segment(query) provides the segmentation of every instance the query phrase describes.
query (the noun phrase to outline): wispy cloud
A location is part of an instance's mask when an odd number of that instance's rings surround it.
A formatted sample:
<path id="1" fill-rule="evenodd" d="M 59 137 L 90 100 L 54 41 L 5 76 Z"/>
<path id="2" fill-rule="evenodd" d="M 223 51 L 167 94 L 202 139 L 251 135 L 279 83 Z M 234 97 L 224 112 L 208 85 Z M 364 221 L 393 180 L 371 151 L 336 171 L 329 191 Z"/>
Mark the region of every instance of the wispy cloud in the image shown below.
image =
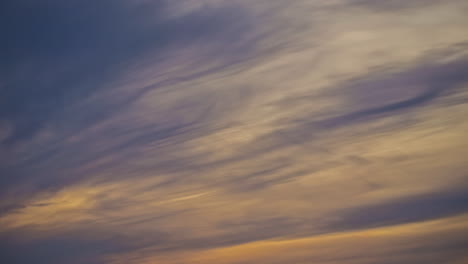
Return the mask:
<path id="1" fill-rule="evenodd" d="M 467 68 L 466 3 L 462 1 L 390 1 L 383 3 L 350 0 L 328 1 L 232 1 L 214 0 L 192 1 L 42 1 L 21 0 L 2 3 L 0 20 L 6 41 L 0 44 L 4 59 L 0 64 L 0 243 L 2 258 L 17 264 L 43 260 L 47 263 L 455 263 L 466 261 L 465 246 L 467 183 Z"/>

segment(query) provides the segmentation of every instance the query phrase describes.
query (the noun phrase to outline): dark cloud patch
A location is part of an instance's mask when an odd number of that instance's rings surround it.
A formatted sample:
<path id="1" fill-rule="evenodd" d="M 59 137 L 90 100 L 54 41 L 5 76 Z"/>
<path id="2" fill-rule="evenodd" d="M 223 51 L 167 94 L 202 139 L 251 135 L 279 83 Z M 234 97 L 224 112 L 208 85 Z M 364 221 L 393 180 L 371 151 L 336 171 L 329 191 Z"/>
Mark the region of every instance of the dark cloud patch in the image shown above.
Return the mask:
<path id="1" fill-rule="evenodd" d="M 74 231 L 70 232 L 62 232 L 59 234 L 49 234 L 43 237 L 40 233 L 37 237 L 30 237 L 28 229 L 18 229 L 5 232 L 0 232 L 0 263 L 16 263 L 20 264 L 33 263 L 61 264 L 65 263 L 78 264 L 84 263 L 97 264 L 109 263 L 104 258 L 110 255 L 125 253 L 151 246 L 164 248 L 165 244 L 170 243 L 173 239 L 168 233 L 155 229 L 144 234 L 139 234 L 125 235 L 103 230 L 91 229 L 82 229 L 78 228 Z M 123 219 L 120 224 L 124 223 L 130 226 L 139 224 L 133 219 Z M 118 223 L 109 222 L 106 224 L 110 226 Z M 145 219 L 157 223 L 157 220 Z"/>
<path id="2" fill-rule="evenodd" d="M 412 0 L 414 1 L 396 0 L 378 1 L 370 0 L 352 0 L 347 3 L 351 6 L 363 7 L 370 9 L 374 11 L 401 11 L 402 9 L 415 8 L 423 8 L 427 6 L 439 3 L 439 1 L 435 0 Z"/>
<path id="3" fill-rule="evenodd" d="M 455 190 L 439 193 L 432 193 L 404 198 L 370 206 L 345 209 L 331 218 L 327 217 L 325 222 L 319 218 L 310 218 L 305 215 L 301 218 L 279 216 L 275 217 L 265 217 L 254 215 L 248 220 L 227 220 L 218 223 L 216 227 L 226 231 L 221 235 L 202 238 L 179 240 L 175 236 L 169 247 L 162 247 L 158 250 L 166 251 L 215 248 L 221 246 L 230 246 L 277 238 L 301 238 L 340 232 L 370 229 L 388 226 L 428 221 L 459 215 L 468 212 L 468 196 L 465 190 Z M 397 249 L 401 256 L 410 255 L 416 250 L 424 251 L 431 248 L 445 252 L 452 248 L 458 254 L 462 245 L 466 245 L 466 239 L 456 239 L 452 241 L 442 241 L 438 243 L 421 243 L 417 246 L 409 247 L 412 249 Z M 329 219 L 341 219 L 334 221 Z M 349 256 L 342 259 L 346 260 Z"/>
<path id="4" fill-rule="evenodd" d="M 365 110 L 353 112 L 321 121 L 317 122 L 318 126 L 325 129 L 334 128 L 353 123 L 368 120 L 371 118 L 381 115 L 383 115 L 405 109 L 414 107 L 419 106 L 436 98 L 441 92 L 441 90 L 435 89 L 431 89 L 409 99 L 403 100 L 395 103 L 387 104 L 378 107 L 366 109 Z"/>
<path id="5" fill-rule="evenodd" d="M 466 73 L 468 62 L 465 57 L 448 63 L 422 63 L 412 69 L 402 72 L 383 72 L 379 71 L 363 77 L 346 81 L 336 87 L 332 87 L 320 96 L 344 99 L 344 103 L 337 105 L 328 112 L 311 113 L 287 122 L 289 128 L 276 131 L 270 136 L 277 138 L 277 142 L 284 142 L 280 145 L 294 143 L 299 144 L 312 138 L 320 136 L 323 132 L 377 120 L 391 116 L 400 116 L 404 113 L 410 113 L 414 110 L 430 106 L 443 107 L 443 103 L 436 103 L 436 100 L 459 93 L 468 80 Z M 289 98 L 285 101 L 277 103 L 291 105 L 295 100 L 299 103 L 305 103 L 303 98 Z M 394 129 L 409 125 L 407 122 L 400 121 L 391 123 L 396 126 Z"/>
<path id="6" fill-rule="evenodd" d="M 116 241 L 104 241 L 82 240 L 76 237 L 70 238 L 59 237 L 25 242 L 19 242 L 3 237 L 0 241 L 0 261 L 4 263 L 27 264 L 31 263 L 46 264 L 80 263 L 99 264 L 106 263 L 102 260 L 99 260 L 99 256 L 118 251 L 120 246 L 116 245 Z"/>
<path id="7" fill-rule="evenodd" d="M 181 141 L 197 136 L 201 132 L 195 124 L 190 122 L 185 124 L 176 124 L 172 126 L 165 127 L 155 124 L 144 126 L 130 127 L 126 130 L 119 126 L 113 129 L 103 131 L 84 141 L 71 144 L 60 144 L 42 153 L 33 160 L 3 169 L 4 173 L 0 179 L 0 190 L 11 191 L 3 193 L 9 197 L 14 196 L 15 200 L 6 200 L 0 204 L 0 212 L 4 213 L 17 208 L 21 208 L 25 198 L 37 191 L 55 191 L 64 186 L 86 179 L 99 173 L 107 173 L 112 178 L 93 178 L 94 181 L 117 180 L 131 176 L 145 177 L 146 173 L 151 171 L 153 176 L 156 172 L 165 173 L 190 170 L 193 157 L 189 159 L 185 158 L 176 158 L 177 147 L 174 151 L 174 145 Z M 145 164 L 135 163 L 138 159 L 148 159 L 149 154 L 154 157 L 153 161 Z M 154 147 L 154 152 L 149 153 L 139 151 L 150 144 Z M 108 137 L 113 137 L 117 140 L 108 143 Z M 178 183 L 180 179 L 175 177 L 169 180 Z M 148 186 L 148 189 L 155 189 L 159 186 Z"/>
<path id="8" fill-rule="evenodd" d="M 151 122 L 143 123 L 134 123 L 130 120 L 112 122 L 95 132 L 75 142 L 64 142 L 60 137 L 56 144 L 45 144 L 34 150 L 36 151 L 26 159 L 11 166 L 4 166 L 4 170 L 7 177 L 0 178 L 1 185 L 0 189 L 8 189 L 23 182 L 34 189 L 53 190 L 95 174 L 118 171 L 119 173 L 113 176 L 113 180 L 130 175 L 144 175 L 147 171 L 158 172 L 170 172 L 190 169 L 193 158 L 177 157 L 177 152 L 183 142 L 207 132 L 208 129 L 204 120 L 213 115 L 213 105 L 209 96 L 203 93 L 201 95 L 193 96 L 189 100 L 182 98 L 166 109 L 161 109 L 159 115 L 163 116 L 164 121 L 156 119 Z M 134 165 L 133 163 L 140 158 L 147 159 L 149 155 L 156 157 L 151 163 Z M 149 153 L 140 150 L 149 146 L 153 148 L 154 152 Z M 193 118 L 186 118 L 189 114 Z M 163 110 L 166 115 L 162 115 Z"/>
<path id="9" fill-rule="evenodd" d="M 108 234 L 98 231 L 94 234 L 90 234 L 89 230 L 82 233 L 63 234 L 58 236 L 51 235 L 46 238 L 37 239 L 17 240 L 18 233 L 6 234 L 0 234 L 0 260 L 10 263 L 60 263 L 108 263 L 103 260 L 105 256 L 124 254 L 149 249 L 154 253 L 164 253 L 188 250 L 210 249 L 220 247 L 237 245 L 291 234 L 292 230 L 296 230 L 298 225 L 303 225 L 302 220 L 291 219 L 284 217 L 267 217 L 260 220 L 225 221 L 218 224 L 218 228 L 225 230 L 224 234 L 211 236 L 187 238 L 176 233 L 170 234 L 163 232 L 154 231 L 128 236 L 120 236 Z M 142 219 L 123 219 L 117 224 L 122 224 L 126 227 L 143 223 L 152 222 L 157 226 L 159 218 L 155 217 Z M 33 262 L 36 258 L 40 262 Z M 29 254 L 21 254 L 25 251 Z M 112 225 L 117 223 L 107 223 Z"/>
<path id="10" fill-rule="evenodd" d="M 468 81 L 466 70 L 468 67 L 468 61 L 462 59 L 447 64 L 423 65 L 405 72 L 385 74 L 379 73 L 377 78 L 369 76 L 360 80 L 351 81 L 351 85 L 337 88 L 335 93 L 343 92 L 347 99 L 348 103 L 344 105 L 344 111 L 349 109 L 349 113 L 344 113 L 340 115 L 315 122 L 312 122 L 312 126 L 328 129 L 335 128 L 358 122 L 371 120 L 377 118 L 402 113 L 399 111 L 408 111 L 414 108 L 424 106 L 436 99 L 457 92 L 457 88 Z"/>
<path id="11" fill-rule="evenodd" d="M 303 263 L 369 263 L 382 264 L 403 263 L 428 264 L 451 263 L 463 263 L 462 261 L 466 256 L 465 249 L 468 244 L 468 240 L 460 234 L 448 238 L 444 236 L 433 236 L 429 235 L 424 240 L 420 238 L 410 239 L 403 238 L 386 242 L 377 242 L 374 244 L 366 244 L 366 238 L 357 236 L 353 245 L 344 245 L 349 246 L 353 249 L 349 251 L 344 249 L 332 254 L 319 257 L 305 257 Z"/>
<path id="12" fill-rule="evenodd" d="M 26 0 L 1 2 L 0 26 L 5 40 L 0 43 L 1 60 L 0 65 L 0 155 L 8 154 L 0 162 L 0 189 L 2 194 L 7 190 L 21 200 L 25 193 L 32 193 L 36 190 L 52 190 L 80 179 L 89 173 L 112 167 L 122 167 L 126 170 L 137 170 L 124 161 L 130 161 L 140 147 L 168 142 L 172 144 L 199 135 L 201 120 L 211 114 L 213 103 L 205 94 L 191 96 L 192 100 L 181 100 L 166 111 L 169 124 L 156 120 L 152 123 L 142 124 L 115 122 L 76 142 L 66 142 L 70 137 L 100 122 L 120 115 L 126 107 L 150 91 L 181 82 L 186 82 L 219 71 L 246 58 L 255 43 L 243 39 L 252 28 L 252 22 L 246 11 L 234 5 L 202 8 L 181 16 L 173 17 L 168 16 L 168 2 L 163 0 L 149 1 L 62 1 L 50 0 L 38 2 Z M 208 54 L 193 54 L 199 61 L 189 63 L 214 63 L 213 67 L 198 67 L 192 71 L 184 71 L 169 75 L 144 87 L 137 86 L 116 95 L 113 91 L 119 88 L 116 81 L 132 67 L 150 57 L 157 75 L 159 70 L 164 71 L 164 62 L 182 48 L 208 46 L 212 47 Z M 46 125 L 52 123 L 56 134 L 45 142 L 31 142 L 25 152 L 16 152 L 15 146 L 25 143 L 30 143 L 35 135 Z M 168 157 L 168 148 L 152 166 L 161 169 L 182 165 Z M 10 200 L 6 205 L 0 204 L 0 209 L 20 207 L 22 202 L 12 205 Z M 179 117 L 187 113 L 200 115 L 188 121 Z M 101 159 L 108 160 L 99 166 L 89 165 Z"/>
<path id="13" fill-rule="evenodd" d="M 7 1 L 2 9 L 2 30 L 7 41 L 2 42 L 1 51 L 6 55 L 1 67 L 4 78 L 2 90 L 1 118 L 13 123 L 14 133 L 6 140 L 12 142 L 27 137 L 36 132 L 53 112 L 64 108 L 69 104 L 81 99 L 100 88 L 110 73 L 116 74 L 117 63 L 128 63 L 128 59 L 142 51 L 131 47 L 134 45 L 142 45 L 144 39 L 152 31 L 142 30 L 142 26 L 149 27 L 143 19 L 145 9 L 135 10 L 125 13 L 124 1 L 117 1 L 111 5 L 108 1 L 98 1 L 94 4 L 89 1 L 72 1 L 65 3 L 61 1 L 47 1 L 39 3 L 31 1 Z M 170 32 L 161 31 L 162 27 L 156 24 L 158 28 L 154 28 L 154 37 L 158 36 L 162 39 L 170 39 Z M 156 8 L 155 18 L 161 15 Z"/>
<path id="14" fill-rule="evenodd" d="M 340 220 L 331 224 L 333 230 L 345 230 L 364 229 L 401 224 L 431 220 L 458 215 L 468 212 L 468 194 L 464 188 L 460 190 L 450 190 L 438 193 L 429 193 L 421 195 L 406 197 L 391 201 L 374 205 L 357 208 L 350 208 L 338 213 Z"/>
<path id="15" fill-rule="evenodd" d="M 240 13 L 238 7 L 229 10 L 211 9 L 204 9 L 180 17 L 170 18 L 164 13 L 167 5 L 166 1 L 161 0 L 144 3 L 133 3 L 126 1 L 111 1 L 107 0 L 89 1 L 59 1 L 51 0 L 38 2 L 25 0 L 2 2 L 0 21 L 3 38 L 0 48 L 2 53 L 0 99 L 0 120 L 12 125 L 12 131 L 4 141 L 9 143 L 28 138 L 39 130 L 47 121 L 67 108 L 101 89 L 108 88 L 107 84 L 123 73 L 127 66 L 140 60 L 150 52 L 162 61 L 169 48 L 175 49 L 196 43 L 221 41 L 225 44 L 232 43 L 245 29 L 248 19 L 239 19 Z M 103 115 L 96 111 L 92 116 Z"/>

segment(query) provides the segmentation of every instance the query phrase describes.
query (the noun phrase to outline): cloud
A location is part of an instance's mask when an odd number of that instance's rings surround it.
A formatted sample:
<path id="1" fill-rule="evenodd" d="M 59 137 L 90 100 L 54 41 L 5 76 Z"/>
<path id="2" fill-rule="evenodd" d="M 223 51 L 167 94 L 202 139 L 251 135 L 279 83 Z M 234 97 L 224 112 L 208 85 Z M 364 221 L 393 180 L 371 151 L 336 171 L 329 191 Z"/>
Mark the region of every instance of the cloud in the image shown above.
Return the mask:
<path id="1" fill-rule="evenodd" d="M 466 240 L 461 234 L 466 227 L 466 134 L 467 64 L 464 3 L 456 1 L 432 4 L 394 2 L 382 4 L 365 1 L 296 1 L 288 2 L 255 0 L 147 1 L 47 1 L 39 3 L 24 0 L 2 3 L 1 22 L 9 42 L 0 43 L 6 59 L 0 63 L 0 145 L 0 243 L 10 261 L 25 263 L 41 258 L 51 263 L 261 263 L 463 263 Z"/>
<path id="2" fill-rule="evenodd" d="M 331 96 L 339 97 L 343 96 L 347 102 L 344 107 L 338 108 L 345 113 L 343 114 L 316 121 L 310 122 L 310 129 L 333 129 L 342 126 L 351 125 L 356 122 L 369 121 L 373 119 L 399 113 L 403 110 L 409 111 L 413 108 L 420 107 L 436 99 L 456 92 L 468 81 L 464 73 L 468 63 L 463 59 L 456 61 L 444 64 L 426 65 L 418 65 L 416 69 L 411 69 L 406 72 L 393 74 L 387 74 L 378 72 L 374 75 L 381 75 L 386 76 L 382 79 L 373 77 L 372 74 L 356 81 L 347 81 L 352 85 L 347 84 L 334 89 L 336 94 Z"/>
<path id="3" fill-rule="evenodd" d="M 334 226 L 335 229 L 341 229 L 348 230 L 365 228 L 365 229 L 383 226 L 396 225 L 414 222 L 427 221 L 434 219 L 444 218 L 459 215 L 466 214 L 468 210 L 466 203 L 468 197 L 464 189 L 460 190 L 450 190 L 440 193 L 430 193 L 409 197 L 401 198 L 394 201 L 390 201 L 360 208 L 358 207 L 348 210 L 346 209 L 338 215 L 340 220 Z"/>
<path id="4" fill-rule="evenodd" d="M 414 8 L 423 8 L 429 5 L 437 4 L 437 1 L 426 0 L 412 1 L 411 2 L 400 0 L 392 0 L 383 2 L 379 2 L 367 0 L 352 0 L 347 2 L 352 6 L 358 6 L 372 9 L 378 11 L 401 11 L 401 9 Z"/>
<path id="5" fill-rule="evenodd" d="M 106 254 L 118 252 L 118 247 L 114 246 L 113 249 L 110 249 L 112 244 L 116 244 L 111 241 L 102 242 L 89 240 L 81 241 L 75 237 L 69 239 L 61 237 L 23 243 L 19 242 L 7 242 L 3 240 L 0 247 L 2 252 L 2 261 L 5 261 L 9 263 L 18 263 L 18 264 L 35 262 L 36 263 L 84 263 L 82 262 L 96 264 L 105 262 L 95 259 L 96 254 Z"/>
<path id="6" fill-rule="evenodd" d="M 3 43 L 1 49 L 7 55 L 1 66 L 3 78 L 1 87 L 2 153 L 17 153 L 17 155 L 6 157 L 0 169 L 6 177 L 2 179 L 2 189 L 10 189 L 26 180 L 41 179 L 36 183 L 39 188 L 58 188 L 76 178 L 70 175 L 72 169 L 107 156 L 115 156 L 119 152 L 127 153 L 137 146 L 159 142 L 185 134 L 192 133 L 195 120 L 184 121 L 181 111 L 184 107 L 202 115 L 205 110 L 203 98 L 207 93 L 171 104 L 157 103 L 169 115 L 164 118 L 170 123 L 139 124 L 131 120 L 117 120 L 126 113 L 133 103 L 148 93 L 160 89 L 172 89 L 175 84 L 199 78 L 245 59 L 255 44 L 247 38 L 251 19 L 244 10 L 236 6 L 204 7 L 176 16 L 169 16 L 167 11 L 169 7 L 166 1 L 140 2 L 130 3 L 126 1 L 71 2 L 49 1 L 40 4 L 27 1 L 4 3 L 2 19 L 8 41 Z M 120 140 L 102 145 L 91 152 L 89 146 L 109 137 Z M 88 132 L 103 122 L 114 123 L 96 132 Z M 173 70 L 182 57 L 188 69 Z M 141 73 L 147 75 L 142 83 L 131 82 L 132 78 L 142 79 Z M 77 138 L 86 133 L 85 140 L 74 141 L 70 138 Z M 67 180 L 63 180 L 63 174 L 67 174 Z M 202 63 L 198 68 L 193 66 Z M 126 86 L 130 81 L 131 87 Z"/>
<path id="7" fill-rule="evenodd" d="M 239 9 L 219 9 L 209 8 L 197 10 L 179 17 L 168 17 L 165 13 L 167 6 L 166 1 L 138 2 L 130 3 L 126 1 L 106 1 L 90 2 L 74 1 L 67 3 L 52 0 L 41 4 L 28 1 L 7 1 L 4 5 L 2 17 L 3 30 L 8 41 L 2 43 L 1 49 L 5 55 L 2 61 L 2 105 L 0 118 L 12 126 L 13 132 L 3 141 L 12 143 L 31 136 L 64 111 L 103 89 L 115 89 L 113 82 L 133 65 L 150 56 L 155 60 L 162 62 L 175 51 L 197 44 L 207 44 L 221 40 L 224 52 L 231 52 L 227 46 L 236 41 L 247 29 L 248 21 Z M 114 103 L 108 104 L 82 117 L 75 117 L 81 121 L 78 126 L 87 126 L 89 121 L 96 122 L 108 114 L 109 108 L 116 112 L 118 104 Z M 155 74 L 160 74 L 163 69 L 157 69 Z M 119 103 L 129 103 L 127 98 Z"/>
<path id="8" fill-rule="evenodd" d="M 464 257 L 463 249 L 466 244 L 466 240 L 460 232 L 462 224 L 466 217 L 459 217 L 430 222 L 384 228 L 373 229 L 356 232 L 337 233 L 320 236 L 315 236 L 298 239 L 289 239 L 262 241 L 233 246 L 222 247 L 180 255 L 175 254 L 163 255 L 152 255 L 150 249 L 127 255 L 117 255 L 111 258 L 111 263 L 123 263 L 130 260 L 137 261 L 141 263 L 149 263 L 157 261 L 165 261 L 171 263 L 196 261 L 206 263 L 247 263 L 252 260 L 258 263 L 283 263 L 287 262 L 302 263 L 316 262 L 321 263 L 380 263 L 385 264 L 393 261 L 419 263 L 433 263 L 462 261 Z M 451 237 L 453 243 L 448 245 L 444 242 L 447 237 Z"/>

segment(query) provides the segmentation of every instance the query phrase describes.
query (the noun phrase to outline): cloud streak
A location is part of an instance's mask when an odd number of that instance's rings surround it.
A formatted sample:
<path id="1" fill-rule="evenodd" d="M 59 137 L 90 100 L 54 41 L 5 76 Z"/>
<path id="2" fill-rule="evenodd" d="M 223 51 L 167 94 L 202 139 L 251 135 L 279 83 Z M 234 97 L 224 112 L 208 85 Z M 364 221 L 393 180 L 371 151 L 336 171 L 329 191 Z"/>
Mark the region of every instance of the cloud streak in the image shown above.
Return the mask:
<path id="1" fill-rule="evenodd" d="M 463 11 L 468 7 L 463 1 L 391 1 L 385 4 L 368 1 L 231 1 L 215 0 L 191 1 L 46 1 L 39 3 L 25 0 L 2 2 L 1 24 L 7 40 L 0 45 L 4 59 L 0 64 L 0 251 L 3 262 L 28 263 L 34 260 L 45 263 L 338 263 L 464 263 L 466 259 L 467 170 L 468 142 L 465 135 L 468 91 L 466 17 Z"/>

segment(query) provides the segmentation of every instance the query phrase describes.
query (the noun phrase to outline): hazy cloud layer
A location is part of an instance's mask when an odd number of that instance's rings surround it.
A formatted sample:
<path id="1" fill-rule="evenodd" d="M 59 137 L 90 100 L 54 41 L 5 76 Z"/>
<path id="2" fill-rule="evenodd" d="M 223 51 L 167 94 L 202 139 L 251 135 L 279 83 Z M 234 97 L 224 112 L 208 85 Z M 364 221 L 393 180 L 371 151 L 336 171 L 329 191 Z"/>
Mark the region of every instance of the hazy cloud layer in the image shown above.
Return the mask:
<path id="1" fill-rule="evenodd" d="M 360 0 L 314 1 L 245 0 L 39 1 L 20 0 L 1 3 L 0 22 L 4 40 L 0 45 L 0 261 L 8 263 L 293 263 L 442 263 L 461 264 L 467 261 L 468 166 L 467 160 L 468 70 L 467 4 L 463 1 L 364 1 Z"/>

